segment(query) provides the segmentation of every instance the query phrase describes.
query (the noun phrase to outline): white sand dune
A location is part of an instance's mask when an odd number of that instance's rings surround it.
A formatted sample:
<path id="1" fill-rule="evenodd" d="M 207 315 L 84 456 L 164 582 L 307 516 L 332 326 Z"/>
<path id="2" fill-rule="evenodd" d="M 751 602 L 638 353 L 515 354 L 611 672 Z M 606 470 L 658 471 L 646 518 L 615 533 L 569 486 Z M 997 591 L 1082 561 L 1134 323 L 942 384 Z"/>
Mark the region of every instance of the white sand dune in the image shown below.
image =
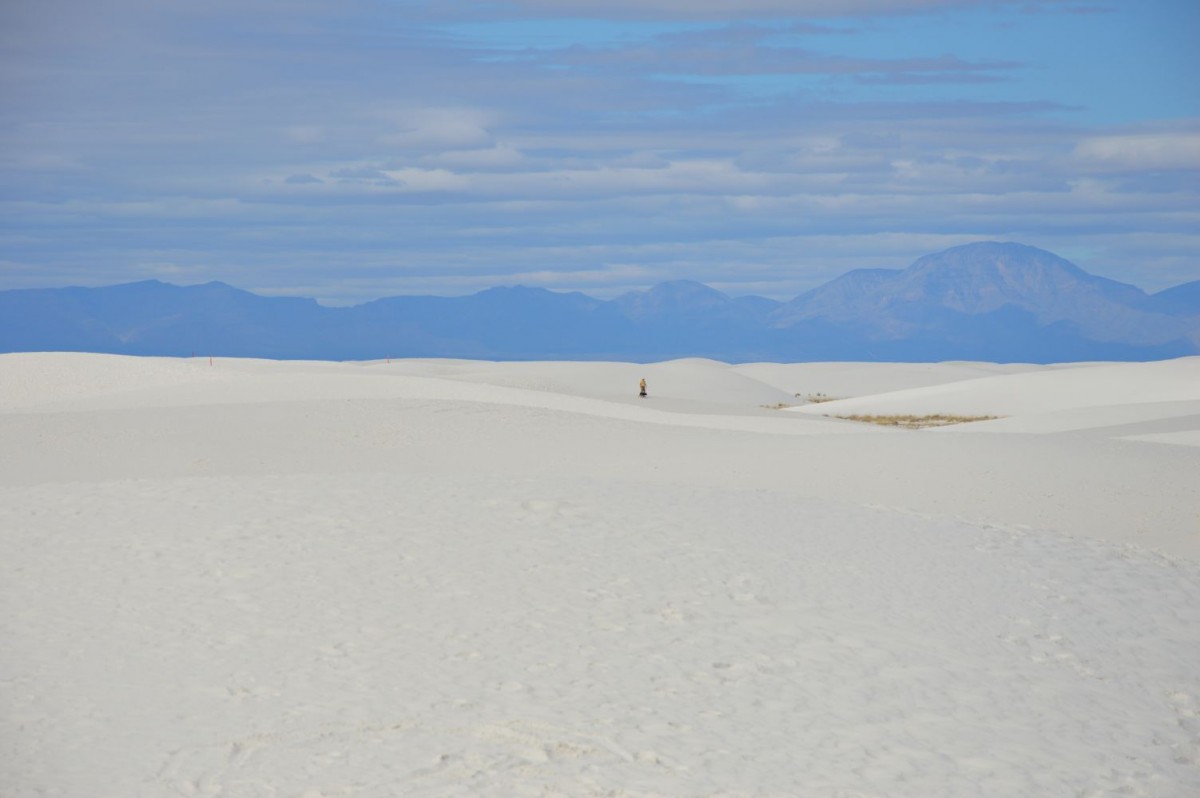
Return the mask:
<path id="1" fill-rule="evenodd" d="M 887 392 L 796 408 L 791 412 L 825 415 L 871 414 L 928 414 L 935 413 L 1008 416 L 1033 415 L 1093 408 L 1169 402 L 1200 402 L 1200 356 L 1147 363 L 1090 364 L 1072 368 L 1041 369 L 976 378 Z"/>
<path id="2" fill-rule="evenodd" d="M 645 378 L 655 399 L 702 406 L 725 405 L 741 408 L 792 401 L 793 395 L 751 376 L 744 377 L 727 364 L 705 359 L 693 358 L 662 363 L 644 364 L 600 362 L 555 362 L 483 363 L 475 361 L 435 361 L 432 368 L 419 359 L 400 363 L 404 373 L 426 376 L 438 376 L 497 386 L 507 386 L 584 397 L 623 401 L 636 398 L 639 379 Z"/>
<path id="3" fill-rule="evenodd" d="M 218 796 L 222 798 L 430 795 L 765 796 L 1200 795 L 1200 462 L 1200 360 L 1056 367 L 937 364 L 504 363 L 403 361 L 351 364 L 37 354 L 0 357 L 0 782 L 3 796 Z M 992 413 L 1007 419 L 938 430 L 891 430 L 822 417 L 833 407 L 857 413 Z M 764 409 L 804 392 L 856 398 L 783 412 Z M 652 396 L 635 397 L 642 376 Z"/>
<path id="4" fill-rule="evenodd" d="M 1042 367 L 1023 364 L 1002 364 L 967 362 L 929 363 L 876 363 L 833 362 L 787 364 L 759 363 L 734 366 L 733 370 L 785 391 L 791 396 L 805 396 L 822 392 L 826 397 L 845 398 L 867 396 L 893 391 L 931 386 L 1002 374 L 1010 374 L 1050 368 L 1073 368 L 1088 364 L 1070 364 L 1066 366 Z"/>

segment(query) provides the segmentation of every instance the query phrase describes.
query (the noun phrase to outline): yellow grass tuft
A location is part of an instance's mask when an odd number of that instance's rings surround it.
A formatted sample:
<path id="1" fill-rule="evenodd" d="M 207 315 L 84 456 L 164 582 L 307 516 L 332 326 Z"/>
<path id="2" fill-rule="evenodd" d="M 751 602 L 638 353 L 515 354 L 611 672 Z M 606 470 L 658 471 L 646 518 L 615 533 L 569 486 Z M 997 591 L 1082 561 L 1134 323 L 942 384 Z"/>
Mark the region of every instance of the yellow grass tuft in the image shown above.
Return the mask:
<path id="1" fill-rule="evenodd" d="M 999 416 L 967 416 L 939 414 L 929 415 L 856 415 L 834 416 L 841 419 L 887 426 L 902 427 L 908 429 L 917 429 L 980 421 L 995 420 Z"/>
<path id="2" fill-rule="evenodd" d="M 820 392 L 807 394 L 796 393 L 795 396 L 804 400 L 809 403 L 815 404 L 836 401 L 845 397 L 832 397 Z"/>

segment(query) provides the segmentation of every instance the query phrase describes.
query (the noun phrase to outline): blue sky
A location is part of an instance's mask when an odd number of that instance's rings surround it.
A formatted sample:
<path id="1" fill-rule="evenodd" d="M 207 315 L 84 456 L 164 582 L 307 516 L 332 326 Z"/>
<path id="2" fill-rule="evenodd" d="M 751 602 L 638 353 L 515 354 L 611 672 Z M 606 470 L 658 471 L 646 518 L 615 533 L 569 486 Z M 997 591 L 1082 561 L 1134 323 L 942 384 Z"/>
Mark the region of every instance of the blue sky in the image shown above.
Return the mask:
<path id="1" fill-rule="evenodd" d="M 1195 0 L 523 0 L 441 3 L 404 0 L 214 0 L 200 4 L 148 0 L 46 0 L 0 5 L 0 288 L 109 284 L 151 278 L 182 284 L 220 280 L 264 294 L 314 296 L 335 305 L 406 293 L 460 294 L 515 283 L 608 296 L 677 277 L 701 280 L 730 293 L 788 298 L 855 267 L 903 267 L 922 254 L 976 240 L 1013 240 L 1049 249 L 1096 273 L 1153 290 L 1200 278 L 1200 9 Z"/>

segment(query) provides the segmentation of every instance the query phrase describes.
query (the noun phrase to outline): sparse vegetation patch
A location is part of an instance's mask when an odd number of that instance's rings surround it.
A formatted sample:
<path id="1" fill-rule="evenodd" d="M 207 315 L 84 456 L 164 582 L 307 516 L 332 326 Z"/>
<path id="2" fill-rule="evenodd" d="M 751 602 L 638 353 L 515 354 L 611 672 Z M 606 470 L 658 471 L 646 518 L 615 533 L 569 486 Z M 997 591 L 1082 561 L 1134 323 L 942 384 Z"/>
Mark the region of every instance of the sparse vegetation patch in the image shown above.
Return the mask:
<path id="1" fill-rule="evenodd" d="M 820 392 L 806 394 L 796 393 L 795 396 L 804 400 L 809 403 L 821 403 L 835 401 L 845 397 L 832 397 Z"/>
<path id="2" fill-rule="evenodd" d="M 902 427 L 908 429 L 917 429 L 980 421 L 995 420 L 999 416 L 970 416 L 939 414 L 929 415 L 857 415 L 833 416 L 841 419 L 887 426 Z"/>

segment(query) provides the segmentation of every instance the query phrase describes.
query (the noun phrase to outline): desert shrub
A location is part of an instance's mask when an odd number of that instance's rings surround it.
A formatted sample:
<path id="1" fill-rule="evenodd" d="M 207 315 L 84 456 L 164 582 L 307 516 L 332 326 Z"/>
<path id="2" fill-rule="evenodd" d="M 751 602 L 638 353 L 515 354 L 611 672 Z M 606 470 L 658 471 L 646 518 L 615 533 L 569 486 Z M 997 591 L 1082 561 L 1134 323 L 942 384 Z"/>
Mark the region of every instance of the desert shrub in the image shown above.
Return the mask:
<path id="1" fill-rule="evenodd" d="M 972 416 L 941 414 L 919 415 L 867 415 L 840 415 L 834 417 L 846 420 L 888 426 L 902 427 L 908 429 L 917 429 L 988 420 L 996 420 L 999 416 Z"/>

